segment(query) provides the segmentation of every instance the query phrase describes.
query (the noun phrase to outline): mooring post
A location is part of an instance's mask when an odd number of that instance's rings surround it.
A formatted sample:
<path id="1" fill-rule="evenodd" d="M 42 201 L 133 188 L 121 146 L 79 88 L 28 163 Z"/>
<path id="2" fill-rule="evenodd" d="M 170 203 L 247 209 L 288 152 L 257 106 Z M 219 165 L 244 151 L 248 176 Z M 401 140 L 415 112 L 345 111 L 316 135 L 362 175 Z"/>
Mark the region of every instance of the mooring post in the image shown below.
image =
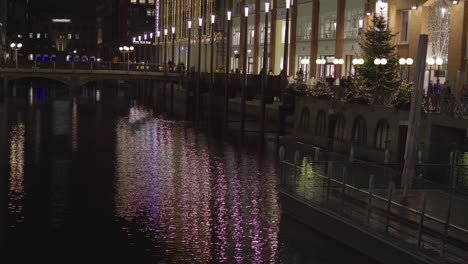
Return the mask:
<path id="1" fill-rule="evenodd" d="M 373 189 L 374 187 L 374 175 L 370 175 L 369 180 L 368 197 L 368 204 L 366 220 L 366 223 L 369 227 L 370 223 L 370 220 L 372 208 Z"/>
<path id="2" fill-rule="evenodd" d="M 389 184 L 389 187 L 387 200 L 386 217 L 386 224 L 385 229 L 387 234 L 389 229 L 389 225 L 391 210 L 391 206 L 393 197 L 394 187 L 395 185 L 393 181 L 392 180 Z"/>
<path id="3" fill-rule="evenodd" d="M 341 199 L 342 199 L 341 204 L 341 209 L 342 213 L 344 213 L 345 203 L 345 196 L 347 180 L 347 170 L 346 165 L 343 169 L 342 176 L 342 182 Z"/>
<path id="4" fill-rule="evenodd" d="M 331 179 L 333 171 L 333 162 L 331 161 L 328 162 L 327 179 L 327 189 L 326 198 L 326 202 L 327 208 L 329 203 L 329 199 L 331 188 Z"/>
<path id="5" fill-rule="evenodd" d="M 423 196 L 422 203 L 421 207 L 419 224 L 418 231 L 418 241 L 417 243 L 419 249 L 421 247 L 422 239 L 422 234 L 424 223 L 424 219 L 426 208 L 426 196 L 424 193 Z"/>

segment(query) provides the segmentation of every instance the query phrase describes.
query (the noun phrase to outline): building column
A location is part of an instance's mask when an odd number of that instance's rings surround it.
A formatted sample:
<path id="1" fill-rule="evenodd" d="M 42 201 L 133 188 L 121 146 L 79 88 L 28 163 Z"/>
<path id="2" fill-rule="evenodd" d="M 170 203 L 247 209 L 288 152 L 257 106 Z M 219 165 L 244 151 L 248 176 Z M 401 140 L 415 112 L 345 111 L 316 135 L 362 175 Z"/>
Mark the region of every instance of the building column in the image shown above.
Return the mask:
<path id="1" fill-rule="evenodd" d="M 275 66 L 276 54 L 276 33 L 277 13 L 277 1 L 279 0 L 272 0 L 271 5 L 272 3 L 272 7 L 270 19 L 270 37 L 269 44 L 270 42 L 269 55 L 269 64 L 270 68 L 274 71 L 276 64 Z"/>
<path id="2" fill-rule="evenodd" d="M 320 4 L 320 0 L 313 0 L 312 5 L 311 29 L 310 58 L 310 76 L 316 75 L 316 79 L 320 76 L 317 71 L 317 66 L 316 61 L 318 58 L 318 44 L 319 32 Z"/>
<path id="3" fill-rule="evenodd" d="M 298 12 L 297 7 L 298 5 L 296 0 L 293 5 L 291 7 L 291 14 L 290 35 L 290 39 L 289 60 L 289 72 L 288 76 L 295 76 L 296 70 L 296 46 L 297 24 L 297 16 Z"/>
<path id="4" fill-rule="evenodd" d="M 461 1 L 456 5 L 451 5 L 450 28 L 450 38 L 449 42 L 448 65 L 447 64 L 448 74 L 447 79 L 450 83 L 452 94 L 458 97 L 465 81 L 466 67 L 465 59 L 467 55 L 468 7 L 468 2 Z"/>
<path id="5" fill-rule="evenodd" d="M 239 53 L 239 61 L 238 59 L 239 65 L 239 69 L 241 69 L 243 73 L 247 69 L 242 69 L 242 67 L 244 59 L 248 59 L 246 58 L 244 58 L 244 49 L 247 49 L 247 47 L 244 47 L 244 39 L 247 32 L 245 32 L 245 23 L 247 22 L 244 16 L 244 9 L 246 2 L 245 0 L 242 0 L 240 6 L 239 16 L 240 26 L 240 34 Z"/>
<path id="6" fill-rule="evenodd" d="M 336 37 L 335 54 L 335 58 L 341 59 L 345 59 L 343 58 L 344 40 L 344 29 L 346 1 L 347 0 L 337 0 L 337 6 Z M 335 78 L 341 78 L 342 74 L 342 67 L 346 66 L 344 65 L 338 65 L 336 66 L 335 67 Z"/>
<path id="7" fill-rule="evenodd" d="M 255 3 L 255 17 L 254 36 L 254 40 L 253 57 L 254 55 L 253 62 L 253 73 L 256 74 L 258 73 L 259 65 L 259 61 L 258 59 L 259 55 L 260 35 L 260 10 L 261 2 L 260 0 L 256 0 Z"/>

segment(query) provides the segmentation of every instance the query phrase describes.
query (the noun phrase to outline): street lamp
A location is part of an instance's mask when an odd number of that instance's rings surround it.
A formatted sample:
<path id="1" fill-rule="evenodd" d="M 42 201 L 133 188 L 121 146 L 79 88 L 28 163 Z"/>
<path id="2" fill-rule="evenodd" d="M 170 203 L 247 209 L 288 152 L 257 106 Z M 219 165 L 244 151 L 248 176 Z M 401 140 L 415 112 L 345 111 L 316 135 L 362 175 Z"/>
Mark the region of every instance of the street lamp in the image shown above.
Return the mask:
<path id="1" fill-rule="evenodd" d="M 408 59 L 402 58 L 399 59 L 400 71 L 400 76 L 402 81 L 403 79 L 403 68 L 405 65 L 409 66 L 405 69 L 407 70 L 406 74 L 407 80 L 409 83 L 410 75 L 410 67 L 414 62 L 415 61 L 411 58 L 406 58 Z"/>
<path id="2" fill-rule="evenodd" d="M 186 23 L 188 23 L 188 39 L 187 44 L 188 48 L 187 53 L 187 68 L 186 66 L 188 76 L 188 80 L 190 80 L 190 69 L 191 51 L 191 47 L 192 29 L 192 21 L 190 20 Z"/>
<path id="3" fill-rule="evenodd" d="M 161 64 L 160 49 L 160 40 L 161 34 L 160 30 L 157 30 L 156 33 L 157 40 L 156 55 L 156 64 Z"/>
<path id="4" fill-rule="evenodd" d="M 268 55 L 268 15 L 270 7 L 270 4 L 268 0 L 266 0 L 265 3 L 265 14 L 264 31 L 263 64 L 263 76 L 260 77 L 264 80 L 261 83 L 261 110 L 260 131 L 260 135 L 263 143 L 263 139 L 265 127 L 265 92 L 267 88 L 268 82 Z"/>
<path id="5" fill-rule="evenodd" d="M 386 60 L 388 59 L 383 58 L 379 59 L 381 58 L 376 58 L 375 60 L 374 58 L 374 63 L 376 66 L 376 77 L 375 84 L 377 89 L 378 78 L 379 66 L 380 65 L 386 65 L 388 61 Z"/>
<path id="6" fill-rule="evenodd" d="M 164 30 L 164 56 L 163 60 L 164 70 L 166 73 L 168 65 L 167 62 L 167 38 L 168 30 L 166 27 Z"/>
<path id="7" fill-rule="evenodd" d="M 144 53 L 144 64 L 148 63 L 147 62 L 147 35 L 145 32 L 144 37 L 144 47 L 143 45 Z M 146 70 L 146 66 L 145 64 L 145 68 Z"/>
<path id="8" fill-rule="evenodd" d="M 244 10 L 244 20 L 245 18 L 244 27 L 244 31 L 245 33 L 243 46 L 244 48 L 243 59 L 243 79 L 241 85 L 241 122 L 240 127 L 241 133 L 243 133 L 245 128 L 245 108 L 246 100 L 245 95 L 246 97 L 247 76 L 247 49 L 248 51 L 247 45 L 248 19 L 249 11 L 249 7 L 245 5 Z"/>
<path id="9" fill-rule="evenodd" d="M 317 65 L 319 65 L 320 72 L 319 77 L 323 77 L 323 65 L 327 64 L 326 63 L 326 60 L 324 59 L 317 59 L 316 62 Z"/>
<path id="10" fill-rule="evenodd" d="M 15 52 L 15 60 L 16 68 L 18 68 L 18 50 L 22 48 L 23 44 L 21 43 L 11 43 L 10 46 Z"/>
<path id="11" fill-rule="evenodd" d="M 202 46 L 201 42 L 202 36 L 203 22 L 203 18 L 199 16 L 198 21 L 199 28 L 198 33 L 198 71 L 197 76 L 196 95 L 196 120 L 199 120 L 200 102 L 200 88 L 201 70 Z"/>
<path id="12" fill-rule="evenodd" d="M 364 63 L 364 59 L 360 58 L 358 58 L 360 59 L 356 58 L 352 60 L 352 63 L 354 67 L 354 77 L 356 77 L 356 65 L 363 65 Z"/>
<path id="13" fill-rule="evenodd" d="M 142 50 L 141 46 L 141 42 L 142 36 L 138 36 L 138 41 L 139 47 L 138 54 L 139 52 L 138 57 L 138 59 L 141 63 L 142 58 L 141 57 L 141 48 Z"/>
<path id="14" fill-rule="evenodd" d="M 442 58 L 436 58 L 435 63 L 437 66 L 437 85 L 441 84 L 440 83 L 440 68 L 443 63 L 444 62 Z"/>
<path id="15" fill-rule="evenodd" d="M 172 71 L 174 71 L 175 61 L 175 35 L 176 29 L 173 25 L 171 28 L 172 38 L 172 48 L 171 52 L 172 62 L 173 67 Z"/>
<path id="16" fill-rule="evenodd" d="M 229 93 L 228 95 L 229 89 L 230 71 L 231 49 L 230 43 L 231 41 L 232 14 L 231 10 L 227 11 L 227 18 L 228 22 L 227 29 L 227 42 L 226 63 L 226 73 L 225 78 L 226 76 L 225 85 L 225 89 L 224 116 L 224 120 L 226 127 L 228 123 L 229 99 Z"/>
<path id="17" fill-rule="evenodd" d="M 283 63 L 283 67 L 284 75 L 287 76 L 288 76 L 288 57 L 289 51 L 288 53 L 289 37 L 289 15 L 291 3 L 291 0 L 286 0 L 286 15 L 285 32 L 284 51 Z"/>
<path id="18" fill-rule="evenodd" d="M 335 58 L 333 61 L 333 63 L 335 66 L 336 68 L 338 64 L 340 68 L 340 72 L 341 72 L 341 68 L 344 63 L 344 60 L 343 59 L 339 59 Z M 337 72 L 335 68 L 335 74 L 334 74 L 335 76 L 333 77 L 338 78 L 340 78 L 340 76 L 337 77 L 336 74 L 336 73 Z"/>

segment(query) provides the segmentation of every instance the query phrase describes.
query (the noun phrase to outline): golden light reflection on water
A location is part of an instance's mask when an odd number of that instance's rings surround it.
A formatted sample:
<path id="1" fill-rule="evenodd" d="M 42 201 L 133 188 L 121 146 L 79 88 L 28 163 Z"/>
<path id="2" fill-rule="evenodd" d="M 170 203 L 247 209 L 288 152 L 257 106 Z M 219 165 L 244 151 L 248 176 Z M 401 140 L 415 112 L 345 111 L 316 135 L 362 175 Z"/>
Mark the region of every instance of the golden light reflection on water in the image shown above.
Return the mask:
<path id="1" fill-rule="evenodd" d="M 10 132 L 10 136 L 9 140 L 10 150 L 9 164 L 10 170 L 10 178 L 9 209 L 17 218 L 17 222 L 21 222 L 23 218 L 22 214 L 23 208 L 22 201 L 24 197 L 24 175 L 25 155 L 24 151 L 25 145 L 25 128 L 24 123 L 20 122 L 13 125 Z"/>
<path id="2" fill-rule="evenodd" d="M 279 223 L 279 213 L 275 188 L 275 170 L 271 164 L 264 164 L 254 156 L 245 153 L 241 155 L 228 145 L 220 146 L 216 143 L 209 142 L 205 136 L 182 124 L 153 118 L 151 113 L 132 106 L 128 117 L 120 119 L 116 126 L 116 187 L 115 203 L 117 216 L 132 225 L 137 223 L 143 233 L 153 241 L 155 251 L 165 256 L 169 263 L 205 263 L 209 262 L 222 263 L 245 262 L 249 263 L 274 262 L 277 256 Z"/>

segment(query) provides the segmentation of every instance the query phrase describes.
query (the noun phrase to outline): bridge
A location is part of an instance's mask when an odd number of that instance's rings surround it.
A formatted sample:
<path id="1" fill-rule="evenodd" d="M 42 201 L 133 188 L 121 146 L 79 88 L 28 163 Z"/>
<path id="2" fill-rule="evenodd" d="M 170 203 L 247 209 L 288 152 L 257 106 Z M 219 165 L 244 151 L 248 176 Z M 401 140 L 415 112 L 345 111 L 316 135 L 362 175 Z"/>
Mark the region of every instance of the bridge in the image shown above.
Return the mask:
<path id="1" fill-rule="evenodd" d="M 180 81 L 183 77 L 183 73 L 177 72 L 168 72 L 154 71 L 150 66 L 135 67 L 124 69 L 121 67 L 114 66 L 114 67 L 102 64 L 94 65 L 90 64 L 90 67 L 82 68 L 69 67 L 37 68 L 26 65 L 29 67 L 9 68 L 4 68 L 0 67 L 0 78 L 4 80 L 0 84 L 5 86 L 9 81 L 27 78 L 42 78 L 57 81 L 71 87 L 78 87 L 94 81 L 105 80 L 118 80 L 141 79 L 174 82 Z"/>

